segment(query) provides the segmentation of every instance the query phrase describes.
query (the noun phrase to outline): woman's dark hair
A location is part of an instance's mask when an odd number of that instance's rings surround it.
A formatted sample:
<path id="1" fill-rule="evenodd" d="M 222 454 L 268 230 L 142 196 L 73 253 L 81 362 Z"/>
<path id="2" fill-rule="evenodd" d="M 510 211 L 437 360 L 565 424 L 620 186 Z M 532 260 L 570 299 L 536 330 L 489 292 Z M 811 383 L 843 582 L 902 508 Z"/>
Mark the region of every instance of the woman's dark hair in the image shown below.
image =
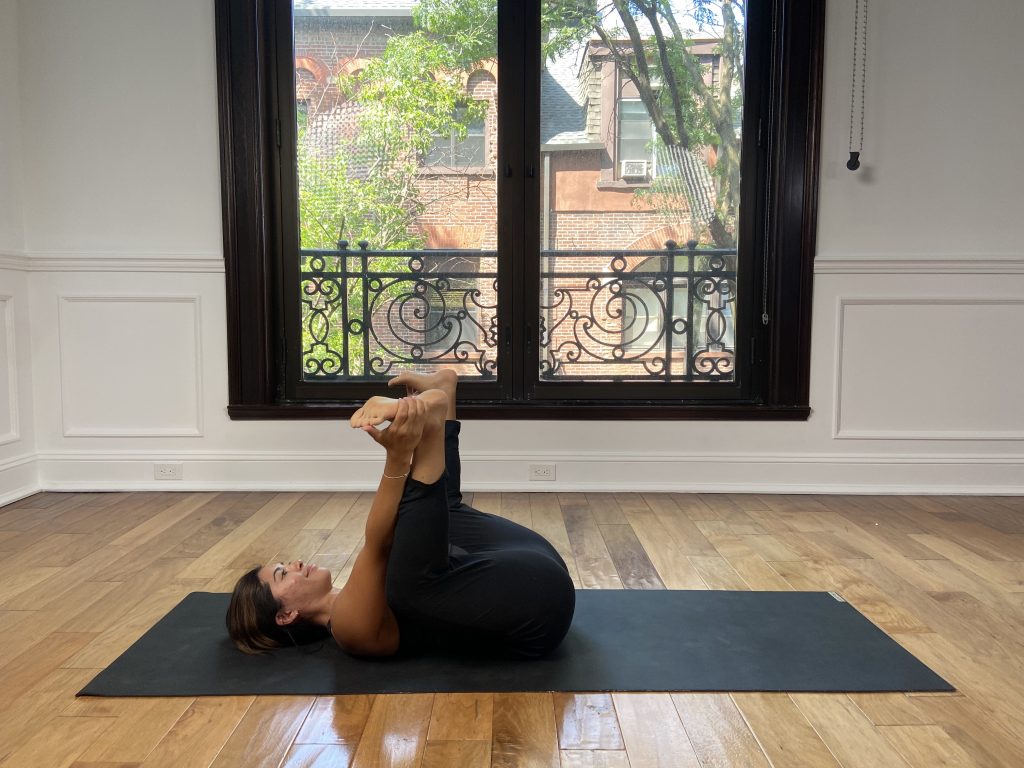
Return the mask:
<path id="1" fill-rule="evenodd" d="M 274 597 L 268 584 L 260 580 L 259 573 L 260 567 L 255 567 L 240 578 L 236 584 L 231 596 L 226 618 L 228 632 L 236 647 L 245 653 L 254 654 L 262 653 L 289 644 L 288 634 L 275 622 L 277 614 L 283 605 Z"/>

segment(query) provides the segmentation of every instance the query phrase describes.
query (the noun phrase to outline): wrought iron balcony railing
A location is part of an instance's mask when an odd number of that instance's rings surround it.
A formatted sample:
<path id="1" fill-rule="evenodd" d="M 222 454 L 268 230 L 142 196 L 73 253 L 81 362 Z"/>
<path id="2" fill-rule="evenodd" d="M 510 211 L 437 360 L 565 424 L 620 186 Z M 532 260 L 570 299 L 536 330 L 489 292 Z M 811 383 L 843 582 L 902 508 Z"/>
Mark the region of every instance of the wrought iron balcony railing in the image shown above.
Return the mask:
<path id="1" fill-rule="evenodd" d="M 526 329 L 537 337 L 539 374 L 544 380 L 727 381 L 734 375 L 735 342 L 736 250 L 699 249 L 694 241 L 681 248 L 670 240 L 663 251 L 583 250 L 541 251 L 541 309 L 537 326 Z M 499 343 L 497 251 L 466 250 L 369 251 L 365 242 L 352 251 L 343 240 L 337 250 L 304 250 L 300 252 L 304 374 L 305 380 L 378 380 L 402 368 L 443 364 L 469 376 L 492 379 L 497 373 Z"/>

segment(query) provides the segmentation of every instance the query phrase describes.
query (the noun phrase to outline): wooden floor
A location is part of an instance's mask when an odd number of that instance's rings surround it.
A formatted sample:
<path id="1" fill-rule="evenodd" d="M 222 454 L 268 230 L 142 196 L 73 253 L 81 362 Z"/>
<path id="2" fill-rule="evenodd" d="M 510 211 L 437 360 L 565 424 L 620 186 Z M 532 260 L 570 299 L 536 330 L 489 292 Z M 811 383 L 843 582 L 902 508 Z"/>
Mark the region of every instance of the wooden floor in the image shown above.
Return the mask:
<path id="1" fill-rule="evenodd" d="M 957 694 L 656 694 L 522 694 L 132 699 L 75 699 L 72 694 L 192 590 L 227 591 L 250 564 L 301 557 L 331 567 L 339 581 L 346 579 L 372 496 L 358 493 L 133 493 L 129 494 L 40 494 L 0 509 L 0 766 L 123 768 L 130 766 L 345 766 L 646 768 L 650 766 L 866 766 L 1024 766 L 1024 498 L 692 495 L 676 494 L 475 494 L 474 505 L 533 527 L 556 544 L 581 588 L 779 590 L 834 590 L 958 688 Z"/>

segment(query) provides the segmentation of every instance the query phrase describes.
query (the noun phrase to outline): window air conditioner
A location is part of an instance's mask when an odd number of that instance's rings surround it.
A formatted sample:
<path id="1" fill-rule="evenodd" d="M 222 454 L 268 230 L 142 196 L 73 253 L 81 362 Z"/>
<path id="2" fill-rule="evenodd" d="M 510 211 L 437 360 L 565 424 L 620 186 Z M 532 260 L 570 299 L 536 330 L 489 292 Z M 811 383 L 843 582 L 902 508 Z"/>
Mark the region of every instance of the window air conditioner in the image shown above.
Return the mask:
<path id="1" fill-rule="evenodd" d="M 648 173 L 648 161 L 644 160 L 625 160 L 621 162 L 621 178 L 646 178 Z"/>

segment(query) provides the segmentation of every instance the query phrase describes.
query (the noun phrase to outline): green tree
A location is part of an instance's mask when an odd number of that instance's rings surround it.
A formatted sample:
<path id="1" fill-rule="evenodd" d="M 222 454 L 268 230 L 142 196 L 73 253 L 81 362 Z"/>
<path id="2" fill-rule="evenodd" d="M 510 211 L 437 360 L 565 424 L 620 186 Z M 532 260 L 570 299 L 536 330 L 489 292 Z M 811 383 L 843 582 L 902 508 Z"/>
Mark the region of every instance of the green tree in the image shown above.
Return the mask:
<path id="1" fill-rule="evenodd" d="M 422 249 L 425 240 L 414 224 L 427 206 L 416 185 L 422 159 L 438 137 L 454 133 L 464 139 L 469 122 L 482 118 L 488 105 L 466 101 L 461 71 L 451 52 L 421 31 L 390 37 L 381 56 L 372 59 L 362 72 L 339 79 L 338 86 L 357 105 L 355 137 L 332 151 L 319 149 L 315 127 L 320 116 L 304 114 L 297 141 L 301 244 L 303 249 L 334 249 L 339 240 L 368 242 L 373 251 L 402 251 Z M 329 282 L 314 276 L 305 283 L 303 326 L 305 360 L 327 365 L 343 347 L 343 325 L 337 315 L 341 304 Z M 359 274 L 363 262 L 358 256 L 330 256 L 323 262 L 328 270 L 338 270 L 344 258 L 349 277 L 339 288 L 347 293 L 348 318 L 362 318 L 368 309 L 363 306 L 366 277 Z M 409 271 L 407 256 L 374 256 L 366 265 L 369 271 L 395 274 Z M 362 337 L 366 330 L 359 326 L 349 337 L 348 367 L 352 373 L 363 367 Z M 372 290 L 373 297 L 395 297 L 409 288 L 397 279 Z M 303 269 L 309 270 L 315 259 L 306 257 Z M 332 312 L 323 308 L 333 302 Z"/>
<path id="2" fill-rule="evenodd" d="M 423 158 L 438 137 L 454 133 L 464 139 L 468 124 L 485 116 L 487 104 L 467 101 L 462 82 L 463 73 L 450 51 L 420 30 L 411 34 L 390 37 L 381 56 L 373 58 L 362 72 L 340 78 L 338 86 L 358 106 L 354 139 L 342 143 L 333 154 L 319 151 L 309 134 L 311 115 L 299 136 L 298 151 L 302 242 L 304 248 L 333 248 L 337 240 L 368 241 L 374 250 L 420 249 L 425 241 L 414 225 L 425 206 L 416 183 Z"/>
<path id="3" fill-rule="evenodd" d="M 658 135 L 661 175 L 644 195 L 663 208 L 677 211 L 682 203 L 698 218 L 696 229 L 706 229 L 718 247 L 734 247 L 739 195 L 740 144 L 734 127 L 742 102 L 745 0 L 692 0 L 688 12 L 700 29 L 714 28 L 721 36 L 719 83 L 716 88 L 704 83 L 704 66 L 689 48 L 692 41 L 682 32 L 680 5 L 672 0 L 614 0 L 608 5 L 591 0 L 546 0 L 542 5 L 543 56 L 551 59 L 596 36 L 608 49 L 619 66 L 635 84 Z M 422 0 L 413 14 L 418 26 L 432 35 L 461 65 L 495 56 L 496 0 Z M 706 192 L 701 180 L 710 172 L 695 150 L 710 146 L 716 149 L 714 202 L 705 204 Z"/>

